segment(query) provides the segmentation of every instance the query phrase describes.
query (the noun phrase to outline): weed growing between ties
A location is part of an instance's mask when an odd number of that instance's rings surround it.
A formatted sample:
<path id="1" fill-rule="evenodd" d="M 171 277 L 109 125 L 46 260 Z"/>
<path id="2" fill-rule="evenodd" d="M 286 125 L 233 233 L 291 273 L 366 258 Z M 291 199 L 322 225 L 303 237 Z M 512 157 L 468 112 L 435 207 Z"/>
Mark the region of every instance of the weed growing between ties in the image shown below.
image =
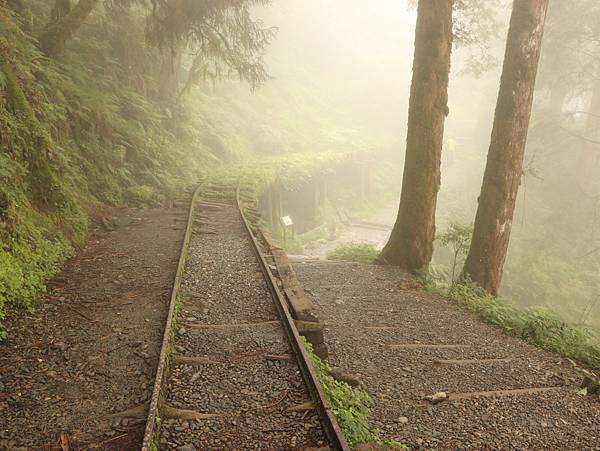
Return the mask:
<path id="1" fill-rule="evenodd" d="M 374 244 L 366 242 L 355 242 L 351 243 L 345 243 L 338 246 L 331 252 L 326 257 L 330 260 L 350 261 L 362 263 L 371 263 L 375 261 L 380 252 Z"/>
<path id="2" fill-rule="evenodd" d="M 313 351 L 312 345 L 301 336 L 302 342 L 306 349 L 317 374 L 320 383 L 331 405 L 332 410 L 341 428 L 348 443 L 352 446 L 364 443 L 374 442 L 378 444 L 382 444 L 399 449 L 407 449 L 404 445 L 392 439 L 382 439 L 376 431 L 371 431 L 369 427 L 369 421 L 370 409 L 373 402 L 367 391 L 361 387 L 354 389 L 346 383 L 338 381 L 331 376 L 331 367 L 320 359 Z"/>

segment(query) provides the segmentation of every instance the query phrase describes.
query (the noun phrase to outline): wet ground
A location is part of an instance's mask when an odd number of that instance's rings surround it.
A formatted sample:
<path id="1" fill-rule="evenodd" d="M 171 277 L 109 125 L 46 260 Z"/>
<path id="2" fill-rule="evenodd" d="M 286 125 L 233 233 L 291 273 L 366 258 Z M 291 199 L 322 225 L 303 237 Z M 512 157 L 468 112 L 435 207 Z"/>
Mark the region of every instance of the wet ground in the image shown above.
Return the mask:
<path id="1" fill-rule="evenodd" d="M 341 244 L 351 243 L 355 242 L 360 243 L 366 242 L 374 244 L 379 250 L 384 246 L 388 239 L 394 223 L 398 208 L 398 202 L 393 202 L 383 208 L 361 220 L 351 220 L 351 224 L 348 224 L 339 228 L 336 233 L 334 239 L 330 239 L 322 238 L 318 240 L 307 243 L 304 247 L 304 255 L 314 258 L 325 259 L 329 253 Z"/>
<path id="2" fill-rule="evenodd" d="M 187 205 L 176 208 L 138 210 L 128 209 L 106 211 L 104 220 L 98 222 L 88 243 L 52 282 L 44 304 L 38 311 L 27 317 L 14 318 L 6 322 L 10 339 L 0 344 L 0 450 L 60 450 L 59 440 L 68 441 L 71 449 L 137 449 L 141 441 L 145 420 L 145 405 L 150 396 L 158 357 L 169 298 L 184 232 L 183 225 L 187 212 Z M 129 414 L 115 417 L 110 415 L 134 408 Z"/>
<path id="3" fill-rule="evenodd" d="M 406 274 L 394 268 L 343 262 L 304 261 L 293 264 L 298 278 L 320 307 L 320 317 L 325 323 L 331 363 L 358 376 L 375 400 L 371 425 L 382 430 L 384 436 L 396 439 L 416 449 L 517 449 L 600 450 L 600 398 L 577 394 L 582 378 L 563 357 L 539 349 L 484 323 L 468 311 L 438 296 L 425 292 Z M 425 398 L 444 391 L 448 398 L 436 404 Z"/>

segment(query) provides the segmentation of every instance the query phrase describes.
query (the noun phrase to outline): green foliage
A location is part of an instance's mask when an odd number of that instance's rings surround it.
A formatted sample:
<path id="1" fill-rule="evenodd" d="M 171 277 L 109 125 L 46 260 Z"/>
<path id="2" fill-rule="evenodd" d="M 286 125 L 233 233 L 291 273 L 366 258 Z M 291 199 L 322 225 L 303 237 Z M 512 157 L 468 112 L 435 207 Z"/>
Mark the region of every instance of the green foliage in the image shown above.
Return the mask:
<path id="1" fill-rule="evenodd" d="M 299 255 L 304 253 L 304 248 L 302 240 L 297 236 L 292 237 L 288 235 L 285 239 L 281 238 L 281 242 L 283 243 L 283 248 L 287 254 Z"/>
<path id="2" fill-rule="evenodd" d="M 32 302 L 44 291 L 47 278 L 58 272 L 65 258 L 71 255 L 72 249 L 68 242 L 63 238 L 59 237 L 52 239 L 46 238 L 41 230 L 30 225 L 26 237 L 20 234 L 6 235 L 2 236 L 2 247 L 0 251 L 0 320 L 5 318 L 8 310 L 17 311 L 30 310 L 33 306 Z M 6 337 L 0 326 L 0 339 Z"/>
<path id="3" fill-rule="evenodd" d="M 295 191 L 313 177 L 335 168 L 369 145 L 362 132 L 353 128 L 335 108 L 325 108 L 320 95 L 302 84 L 273 84 L 253 96 L 246 87 L 229 83 L 195 90 L 183 104 L 166 107 L 152 98 L 158 92 L 157 67 L 158 52 L 145 44 L 145 16 L 128 7 L 137 2 L 103 2 L 70 40 L 60 61 L 47 59 L 37 47 L 36 38 L 46 25 L 52 3 L 44 0 L 25 0 L 27 19 L 0 4 L 0 206 L 0 253 L 3 264 L 3 288 L 0 309 L 3 313 L 31 307 L 44 284 L 58 269 L 73 247 L 85 242 L 88 226 L 88 212 L 99 204 L 124 205 L 157 205 L 198 180 L 235 187 L 239 182 L 257 194 L 273 183 Z M 245 9 L 239 13 L 250 19 Z M 235 14 L 224 19 L 230 23 Z"/>
<path id="4" fill-rule="evenodd" d="M 108 62 L 107 51 L 92 37 L 78 43 L 77 53 L 69 52 L 61 62 L 45 60 L 35 45 L 33 39 L 20 29 L 20 20 L 10 10 L 0 6 L 0 159 L 0 320 L 10 313 L 32 308 L 49 278 L 59 271 L 64 261 L 72 252 L 73 245 L 80 245 L 87 236 L 89 208 L 100 202 L 112 204 L 155 205 L 194 180 L 201 171 L 208 168 L 210 157 L 207 150 L 194 145 L 194 136 L 184 139 L 175 135 L 159 106 L 128 87 L 114 72 L 114 62 Z M 36 0 L 31 0 L 31 27 L 45 20 L 43 7 L 38 9 Z"/>
<path id="5" fill-rule="evenodd" d="M 249 81 L 254 86 L 258 86 L 269 78 L 264 66 L 263 57 L 266 48 L 276 33 L 274 28 L 265 28 L 261 21 L 253 18 L 251 12 L 257 5 L 267 5 L 270 0 L 221 0 L 217 2 L 183 2 L 164 0 L 151 0 L 152 12 L 148 15 L 147 34 L 151 42 L 162 48 L 171 50 L 179 45 L 190 47 L 193 58 L 188 84 L 208 78 L 214 80 L 232 77 L 232 71 L 241 79 Z"/>
<path id="6" fill-rule="evenodd" d="M 378 434 L 372 432 L 369 427 L 369 415 L 373 402 L 367 391 L 363 388 L 353 388 L 346 383 L 337 380 L 331 376 L 331 367 L 314 353 L 310 343 L 301 337 L 303 343 L 309 355 L 311 361 L 316 371 L 317 376 L 331 406 L 332 410 L 349 445 L 353 446 L 363 443 L 374 442 L 405 449 L 403 445 L 393 440 L 382 440 Z"/>
<path id="7" fill-rule="evenodd" d="M 380 252 L 373 243 L 362 242 L 360 243 L 346 243 L 338 245 L 335 249 L 328 254 L 327 258 L 331 260 L 335 260 L 352 261 L 362 263 L 371 263 L 375 261 Z"/>
<path id="8" fill-rule="evenodd" d="M 600 336 L 593 330 L 580 325 L 568 324 L 553 312 L 545 308 L 535 307 L 520 309 L 506 299 L 493 297 L 471 281 L 462 281 L 450 286 L 431 276 L 422 281 L 425 287 L 450 299 L 476 313 L 488 322 L 501 328 L 509 333 L 550 351 L 556 352 L 568 357 L 573 357 L 590 365 L 595 368 L 600 368 Z"/>
<path id="9" fill-rule="evenodd" d="M 464 261 L 468 252 L 473 232 L 473 226 L 462 224 L 458 222 L 451 222 L 447 230 L 436 237 L 442 246 L 449 247 L 452 253 L 450 282 L 452 285 L 456 282 L 458 266 L 465 262 Z"/>
<path id="10" fill-rule="evenodd" d="M 133 186 L 127 189 L 124 194 L 124 199 L 128 204 L 138 206 L 153 206 L 160 205 L 162 200 L 164 200 L 164 197 L 160 196 L 153 187 L 145 185 L 141 185 L 139 186 Z"/>

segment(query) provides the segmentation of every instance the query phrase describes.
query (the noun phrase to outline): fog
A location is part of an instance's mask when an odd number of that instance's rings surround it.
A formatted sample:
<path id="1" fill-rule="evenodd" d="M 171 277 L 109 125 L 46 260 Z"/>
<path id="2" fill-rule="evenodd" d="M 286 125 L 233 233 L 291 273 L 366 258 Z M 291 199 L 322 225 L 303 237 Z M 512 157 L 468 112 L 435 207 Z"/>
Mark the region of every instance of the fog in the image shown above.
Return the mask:
<path id="1" fill-rule="evenodd" d="M 277 128 L 280 140 L 285 141 L 292 121 L 312 138 L 289 146 L 288 151 L 305 151 L 352 148 L 364 151 L 389 150 L 376 156 L 385 179 L 386 195 L 378 197 L 364 218 L 391 226 L 395 219 L 401 184 L 414 45 L 416 11 L 403 1 L 383 0 L 367 3 L 357 0 L 320 1 L 314 0 L 289 0 L 275 3 L 257 12 L 266 25 L 278 27 L 277 36 L 267 50 L 266 61 L 272 79 L 255 93 L 235 91 L 237 96 L 242 95 L 265 117 L 264 128 Z M 575 165 L 562 172 L 568 152 L 579 152 L 584 142 L 566 133 L 556 138 L 556 129 L 548 121 L 569 121 L 577 127 L 577 118 L 567 112 L 588 108 L 590 95 L 585 88 L 565 99 L 562 118 L 550 117 L 547 112 L 549 91 L 545 82 L 551 72 L 554 47 L 546 47 L 542 58 L 534 104 L 523 177 L 516 210 L 501 294 L 521 304 L 546 306 L 556 310 L 568 320 L 594 322 L 600 321 L 600 308 L 596 308 L 598 276 L 596 252 L 581 260 L 580 256 L 594 250 L 594 215 L 587 209 L 598 192 L 587 193 L 584 207 L 575 205 L 580 198 L 573 186 Z M 437 231 L 442 232 L 452 223 L 473 224 L 492 127 L 510 11 L 507 2 L 501 2 L 495 12 L 499 25 L 493 36 L 485 36 L 485 70 L 473 74 L 473 59 L 481 58 L 478 45 L 454 42 L 449 89 L 449 114 L 445 125 L 441 188 L 437 208 Z M 371 241 L 382 247 L 388 235 L 367 230 L 345 228 L 320 253 L 343 241 Z M 445 271 L 449 264 L 448 251 L 437 243 L 432 268 Z M 560 19 L 559 12 L 550 11 L 549 22 L 551 26 Z M 591 181 L 598 168 L 592 167 L 585 180 Z M 230 92 L 232 88 L 221 88 L 219 92 Z"/>
<path id="2" fill-rule="evenodd" d="M 600 1 L 587 0 L 0 0 L 0 449 L 181 449 L 598 449 L 600 370 Z"/>

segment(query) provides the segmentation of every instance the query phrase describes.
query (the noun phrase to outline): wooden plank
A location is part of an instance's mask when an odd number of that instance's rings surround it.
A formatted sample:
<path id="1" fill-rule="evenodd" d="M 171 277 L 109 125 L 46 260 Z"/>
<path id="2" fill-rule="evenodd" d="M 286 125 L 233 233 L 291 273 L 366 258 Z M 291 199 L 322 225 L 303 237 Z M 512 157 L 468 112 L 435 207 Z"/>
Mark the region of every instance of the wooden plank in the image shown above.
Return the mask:
<path id="1" fill-rule="evenodd" d="M 280 325 L 280 321 L 264 321 L 266 322 L 250 323 L 243 323 L 221 324 L 191 324 L 187 326 L 191 329 L 212 329 L 223 330 L 236 329 L 251 328 L 267 326 L 274 325 Z"/>
<path id="2" fill-rule="evenodd" d="M 534 387 L 535 388 L 501 390 L 473 392 L 450 394 L 447 400 L 452 401 L 465 400 L 486 397 L 495 397 L 516 396 L 533 394 L 551 391 L 556 391 L 561 389 L 564 387 Z"/>
<path id="3" fill-rule="evenodd" d="M 489 358 L 487 359 L 442 359 L 434 360 L 433 364 L 442 365 L 461 365 L 478 364 L 499 363 L 512 362 L 516 358 Z"/>
<path id="4" fill-rule="evenodd" d="M 403 344 L 395 344 L 389 345 L 390 349 L 451 349 L 466 348 L 471 347 L 470 345 L 456 344 L 432 344 L 410 343 L 405 343 Z"/>

